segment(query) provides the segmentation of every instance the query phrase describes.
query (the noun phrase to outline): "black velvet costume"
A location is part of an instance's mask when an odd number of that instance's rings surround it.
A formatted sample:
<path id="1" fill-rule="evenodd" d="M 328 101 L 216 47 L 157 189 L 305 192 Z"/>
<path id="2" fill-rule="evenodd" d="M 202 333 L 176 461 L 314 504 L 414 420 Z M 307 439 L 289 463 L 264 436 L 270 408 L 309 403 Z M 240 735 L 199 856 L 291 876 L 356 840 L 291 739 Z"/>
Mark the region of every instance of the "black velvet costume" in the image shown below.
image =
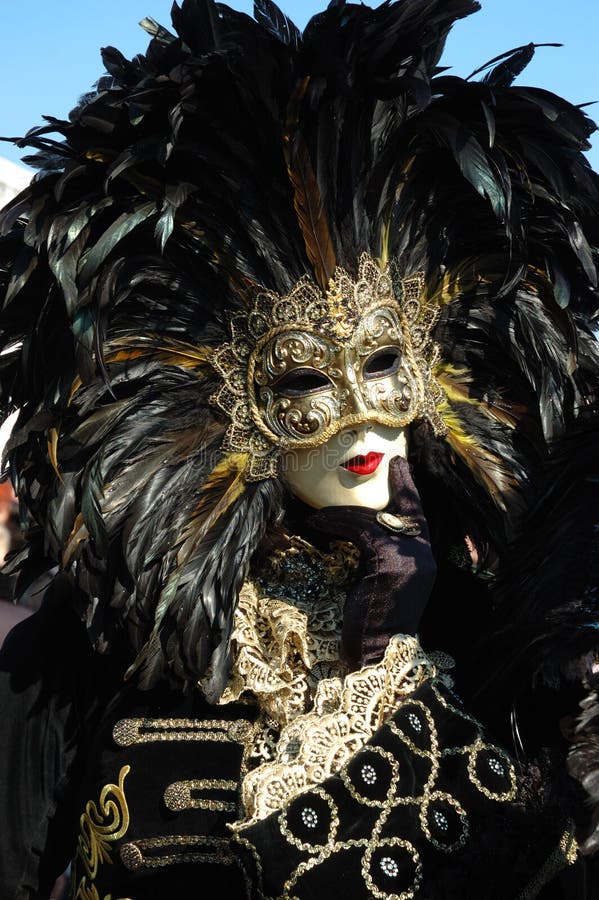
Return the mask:
<path id="1" fill-rule="evenodd" d="M 43 573 L 52 577 L 39 612 L 12 630 L 0 654 L 3 765 L 0 771 L 0 898 L 44 900 L 69 862 L 74 900 L 147 900 L 189 896 L 450 900 L 593 900 L 599 893 L 594 853 L 599 845 L 598 546 L 599 490 L 597 291 L 599 181 L 583 155 L 594 127 L 584 111 L 541 89 L 514 86 L 536 47 L 515 48 L 465 80 L 438 65 L 449 28 L 479 7 L 473 0 L 389 0 L 376 9 L 335 0 L 300 33 L 270 0 L 256 2 L 254 20 L 210 0 L 186 0 L 172 10 L 173 32 L 144 19 L 152 39 L 146 54 L 127 61 L 114 47 L 102 51 L 107 73 L 65 121 L 50 118 L 19 142 L 33 149 L 37 178 L 3 211 L 0 244 L 0 389 L 4 413 L 19 410 L 8 450 L 9 470 L 28 525 L 28 542 L 11 563 L 22 593 Z M 345 348 L 362 299 L 383 296 L 404 324 L 396 368 L 411 367 L 421 404 L 409 424 L 409 453 L 391 462 L 389 508 L 306 507 L 286 488 L 272 416 L 258 408 L 260 376 L 248 374 L 262 337 L 296 327 Z"/>

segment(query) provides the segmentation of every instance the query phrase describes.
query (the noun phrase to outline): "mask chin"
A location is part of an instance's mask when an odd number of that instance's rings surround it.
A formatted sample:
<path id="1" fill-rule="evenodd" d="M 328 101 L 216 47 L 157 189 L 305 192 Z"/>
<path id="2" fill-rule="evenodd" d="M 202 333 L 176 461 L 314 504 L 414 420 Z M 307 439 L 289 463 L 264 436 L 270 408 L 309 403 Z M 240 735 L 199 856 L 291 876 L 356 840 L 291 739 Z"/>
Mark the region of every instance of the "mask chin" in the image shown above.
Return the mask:
<path id="1" fill-rule="evenodd" d="M 385 508 L 390 501 L 389 462 L 396 456 L 406 457 L 408 448 L 407 428 L 392 427 L 374 423 L 367 423 L 356 428 L 342 430 L 318 448 L 288 450 L 282 456 L 281 468 L 282 478 L 290 492 L 310 506 L 317 509 L 327 506 L 353 506 L 366 507 L 378 510 Z"/>

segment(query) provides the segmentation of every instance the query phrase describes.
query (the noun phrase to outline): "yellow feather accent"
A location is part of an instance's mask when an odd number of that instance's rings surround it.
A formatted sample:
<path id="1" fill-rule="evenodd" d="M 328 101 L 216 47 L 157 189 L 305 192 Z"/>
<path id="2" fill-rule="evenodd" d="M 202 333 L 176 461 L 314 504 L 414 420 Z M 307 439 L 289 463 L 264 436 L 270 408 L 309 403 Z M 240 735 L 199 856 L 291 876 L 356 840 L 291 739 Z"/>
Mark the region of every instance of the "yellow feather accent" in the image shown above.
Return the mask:
<path id="1" fill-rule="evenodd" d="M 249 460 L 249 453 L 229 453 L 215 466 L 202 486 L 200 498 L 192 516 L 183 533 L 184 540 L 179 555 L 185 557 L 191 548 L 201 541 L 219 520 L 244 492 L 246 487 L 245 476 Z"/>
<path id="2" fill-rule="evenodd" d="M 472 404 L 480 403 L 469 395 L 469 387 L 472 383 L 472 375 L 469 369 L 465 367 L 458 367 L 450 363 L 442 361 L 437 366 L 434 371 L 435 377 L 442 386 L 446 396 L 450 401 L 457 402 L 464 402 Z"/>
<path id="3" fill-rule="evenodd" d="M 58 454 L 58 446 L 59 434 L 57 428 L 51 427 L 48 432 L 48 438 L 47 442 L 49 459 L 54 470 L 61 483 L 63 483 L 63 479 L 59 470 L 57 452 Z"/>
<path id="4" fill-rule="evenodd" d="M 81 388 L 83 385 L 83 381 L 78 375 L 74 380 L 72 384 L 71 389 L 68 400 L 68 405 L 70 406 L 76 394 Z"/>
<path id="5" fill-rule="evenodd" d="M 489 255 L 482 260 L 477 258 L 464 259 L 456 268 L 447 269 L 437 281 L 431 292 L 430 301 L 440 306 L 451 303 L 465 294 L 474 290 L 477 285 L 482 285 L 494 282 L 501 283 L 506 274 L 504 257 L 500 255 Z"/>
<path id="6" fill-rule="evenodd" d="M 446 305 L 455 300 L 468 291 L 472 290 L 478 281 L 480 281 L 480 277 L 476 272 L 475 267 L 473 262 L 467 261 L 456 270 L 447 270 L 436 285 L 431 297 L 432 302 L 440 306 Z"/>
<path id="7" fill-rule="evenodd" d="M 107 363 L 113 363 L 138 359 L 150 355 L 148 350 L 127 350 L 124 349 L 115 351 L 105 355 L 103 360 Z"/>
<path id="8" fill-rule="evenodd" d="M 152 359 L 165 365 L 173 365 L 188 368 L 209 367 L 209 357 L 213 351 L 208 347 L 189 344 L 177 341 L 161 341 L 153 343 L 151 338 L 148 340 L 135 342 L 128 339 L 113 342 L 111 350 L 105 354 L 105 362 L 114 363 L 143 358 Z"/>
<path id="9" fill-rule="evenodd" d="M 476 407 L 480 413 L 511 428 L 515 428 L 527 409 L 522 405 L 506 401 L 502 406 L 487 399 L 481 400 L 471 396 L 470 389 L 473 379 L 471 371 L 464 367 L 457 367 L 450 363 L 441 362 L 435 367 L 434 374 L 449 401 L 455 403 L 466 403 Z"/>
<path id="10" fill-rule="evenodd" d="M 70 562 L 78 546 L 82 541 L 86 540 L 89 535 L 88 529 L 84 522 L 82 514 L 79 512 L 75 520 L 70 534 L 63 549 L 62 558 L 62 565 L 65 569 Z"/>
<path id="11" fill-rule="evenodd" d="M 502 497 L 517 490 L 518 484 L 513 474 L 503 463 L 500 457 L 485 448 L 469 433 L 465 429 L 459 416 L 447 401 L 438 409 L 449 430 L 445 439 L 454 451 L 468 467 L 477 481 L 485 487 L 497 507 L 502 510 L 507 509 Z"/>
<path id="12" fill-rule="evenodd" d="M 287 112 L 286 130 L 283 146 L 288 175 L 294 192 L 294 205 L 308 258 L 314 270 L 315 279 L 324 292 L 327 288 L 336 268 L 336 259 L 327 216 L 319 186 L 312 164 L 307 146 L 297 128 L 300 106 L 309 83 L 309 77 L 305 77 L 300 83 L 290 100 Z"/>
<path id="13" fill-rule="evenodd" d="M 387 267 L 389 260 L 389 244 L 391 224 L 389 218 L 383 225 L 381 232 L 381 251 L 379 260 L 381 269 L 383 270 Z"/>
<path id="14" fill-rule="evenodd" d="M 522 286 L 526 292 L 542 297 L 550 297 L 552 302 L 554 294 L 554 285 L 547 272 L 538 268 L 528 265 L 527 272 L 522 281 Z"/>
<path id="15" fill-rule="evenodd" d="M 91 150 L 86 151 L 85 158 L 90 161 L 102 163 L 108 161 L 109 157 L 105 152 L 98 150 L 93 150 L 89 149 Z"/>

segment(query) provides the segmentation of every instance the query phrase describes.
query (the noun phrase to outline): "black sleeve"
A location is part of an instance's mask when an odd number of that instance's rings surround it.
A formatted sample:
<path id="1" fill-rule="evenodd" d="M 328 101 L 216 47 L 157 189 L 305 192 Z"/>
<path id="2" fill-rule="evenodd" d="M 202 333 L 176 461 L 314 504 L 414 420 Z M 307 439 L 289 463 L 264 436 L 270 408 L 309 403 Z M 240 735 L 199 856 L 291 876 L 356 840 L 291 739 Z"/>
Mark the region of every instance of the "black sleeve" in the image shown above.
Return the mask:
<path id="1" fill-rule="evenodd" d="M 2 757 L 0 772 L 0 820 L 3 824 L 0 845 L 0 897 L 15 900 L 46 898 L 56 878 L 66 867 L 73 854 L 76 826 L 73 801 L 82 725 L 90 706 L 88 695 L 93 654 L 81 624 L 70 610 L 47 598 L 39 612 L 15 627 L 8 636 L 0 653 L 0 742 Z"/>
<path id="2" fill-rule="evenodd" d="M 546 884 L 576 859 L 576 845 L 569 822 L 559 808 L 546 806 L 539 798 L 522 799 L 519 770 L 506 753 L 489 741 L 479 724 L 467 714 L 445 686 L 433 681 L 419 687 L 338 774 L 296 797 L 279 812 L 240 830 L 235 837 L 236 852 L 257 899 L 290 896 L 307 900 L 315 898 L 363 900 L 374 897 L 420 897 L 429 900 L 463 900 L 467 898 L 503 900 L 537 896 Z"/>

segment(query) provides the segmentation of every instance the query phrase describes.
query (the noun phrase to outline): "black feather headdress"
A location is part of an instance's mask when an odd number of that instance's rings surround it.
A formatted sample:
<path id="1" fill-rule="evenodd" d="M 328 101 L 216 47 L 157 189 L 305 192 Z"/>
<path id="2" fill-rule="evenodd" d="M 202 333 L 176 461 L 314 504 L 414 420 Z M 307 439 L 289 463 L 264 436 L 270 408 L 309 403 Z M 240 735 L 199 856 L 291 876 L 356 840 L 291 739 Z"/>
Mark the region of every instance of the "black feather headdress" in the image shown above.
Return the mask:
<path id="1" fill-rule="evenodd" d="M 552 479 L 550 461 L 575 431 L 591 430 L 597 398 L 597 348 L 591 325 L 596 312 L 599 182 L 582 155 L 594 126 L 583 111 L 544 91 L 510 84 L 535 51 L 529 46 L 505 55 L 477 81 L 448 75 L 439 62 L 447 34 L 456 21 L 479 9 L 473 0 L 389 0 L 376 9 L 335 0 L 301 32 L 268 0 L 255 2 L 255 20 L 211 0 L 186 0 L 173 8 L 173 33 L 145 19 L 152 38 L 147 53 L 129 61 L 112 47 L 102 53 L 107 73 L 65 121 L 49 119 L 20 142 L 38 152 L 27 161 L 40 169 L 32 184 L 3 213 L 1 242 L 2 300 L 0 374 L 4 411 L 19 410 L 8 456 L 17 491 L 38 527 L 31 534 L 30 564 L 59 566 L 97 647 L 133 646 L 132 669 L 145 687 L 162 678 L 194 684 L 212 663 L 211 696 L 217 696 L 226 677 L 228 640 L 236 597 L 255 554 L 284 512 L 284 489 L 277 479 L 247 480 L 245 454 L 222 450 L 228 422 L 209 400 L 220 385 L 210 355 L 227 340 L 230 315 L 246 309 L 258 288 L 285 294 L 306 274 L 324 290 L 337 265 L 355 273 L 361 253 L 396 264 L 403 275 L 424 272 L 427 300 L 440 309 L 435 338 L 442 351 L 435 375 L 443 389 L 446 438 L 436 438 L 426 423 L 413 428 L 412 451 L 437 528 L 440 555 L 465 536 L 477 546 L 481 571 L 492 558 L 500 575 L 510 564 L 517 535 Z M 588 608 L 579 621 L 583 629 L 597 612 Z M 507 627 L 498 598 L 494 614 Z"/>

